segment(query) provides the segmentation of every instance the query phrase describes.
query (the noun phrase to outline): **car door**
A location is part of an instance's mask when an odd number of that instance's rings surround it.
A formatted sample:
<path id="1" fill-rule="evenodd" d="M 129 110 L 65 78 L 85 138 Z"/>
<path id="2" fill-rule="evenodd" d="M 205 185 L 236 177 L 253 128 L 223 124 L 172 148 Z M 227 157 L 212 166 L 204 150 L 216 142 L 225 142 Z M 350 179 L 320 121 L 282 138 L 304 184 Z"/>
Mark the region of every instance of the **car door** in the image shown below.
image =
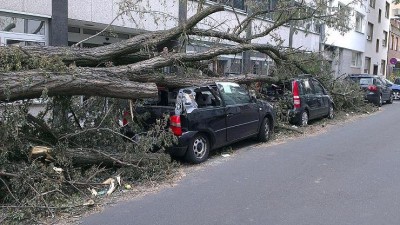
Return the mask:
<path id="1" fill-rule="evenodd" d="M 227 133 L 226 128 L 226 116 L 225 107 L 221 104 L 221 99 L 218 92 L 215 92 L 212 87 L 202 87 L 194 89 L 195 95 L 195 101 L 197 104 L 197 109 L 191 113 L 187 114 L 188 120 L 190 123 L 190 130 L 196 130 L 201 132 L 205 132 L 212 135 L 213 141 L 213 149 L 222 146 L 226 141 L 226 137 Z"/>
<path id="2" fill-rule="evenodd" d="M 259 115 L 259 108 L 257 104 L 251 98 L 247 90 L 241 86 L 235 83 L 225 82 L 220 82 L 216 84 L 218 85 L 221 96 L 226 108 L 227 139 L 227 142 L 233 142 L 240 139 L 256 134 L 258 130 L 260 122 Z"/>
<path id="3" fill-rule="evenodd" d="M 391 91 L 390 87 L 388 87 L 385 81 L 378 77 L 376 79 L 376 84 L 381 90 L 382 96 L 382 100 L 385 101 L 389 100 L 391 92 Z"/>
<path id="4" fill-rule="evenodd" d="M 307 106 L 309 113 L 309 117 L 310 119 L 314 118 L 318 115 L 319 105 L 318 99 L 315 95 L 315 93 L 310 79 L 303 79 L 301 81 L 303 88 L 303 98 L 307 105 Z"/>
<path id="5" fill-rule="evenodd" d="M 316 116 L 323 116 L 328 114 L 329 110 L 330 99 L 325 90 L 319 81 L 318 81 L 314 79 L 311 80 L 314 91 L 314 94 L 317 102 L 316 103 L 316 108 L 317 106 L 316 113 L 317 111 Z"/>

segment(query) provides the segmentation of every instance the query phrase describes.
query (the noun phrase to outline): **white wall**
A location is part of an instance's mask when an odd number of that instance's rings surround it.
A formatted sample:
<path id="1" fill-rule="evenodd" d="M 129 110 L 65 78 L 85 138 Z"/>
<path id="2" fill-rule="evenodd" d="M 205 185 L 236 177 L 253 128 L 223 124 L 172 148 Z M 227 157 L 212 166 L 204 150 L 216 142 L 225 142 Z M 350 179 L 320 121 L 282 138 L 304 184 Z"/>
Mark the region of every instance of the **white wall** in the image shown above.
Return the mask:
<path id="1" fill-rule="evenodd" d="M 383 75 L 381 72 L 381 60 L 387 60 L 388 43 L 384 46 L 382 46 L 384 38 L 383 30 L 389 33 L 390 20 L 385 17 L 385 10 L 386 2 L 390 2 L 385 0 L 376 0 L 375 8 L 369 6 L 369 0 L 364 0 L 362 6 L 361 4 L 353 5 L 354 11 L 358 12 L 364 16 L 363 23 L 363 32 L 358 32 L 354 30 L 356 12 L 351 18 L 351 24 L 353 25 L 353 29 L 347 33 L 343 35 L 332 29 L 327 29 L 326 44 L 343 48 L 347 56 L 349 51 L 353 51 L 362 52 L 362 64 L 360 68 L 354 68 L 342 69 L 342 71 L 349 71 L 361 69 L 361 71 L 364 71 L 365 57 L 371 58 L 371 66 L 369 70 L 371 74 L 373 70 L 373 65 L 378 65 L 378 75 Z M 368 21 L 374 25 L 373 37 L 371 41 L 367 41 L 367 35 Z M 379 39 L 379 52 L 376 52 L 376 40 Z M 379 24 L 378 19 L 379 9 L 381 9 L 381 21 Z M 333 0 L 333 6 L 338 7 L 338 0 Z M 352 0 L 342 0 L 339 2 L 346 4 Z M 351 60 L 351 57 L 342 57 L 341 60 Z M 350 63 L 341 61 L 340 65 L 347 65 Z M 389 39 L 387 36 L 387 43 Z"/>
<path id="2" fill-rule="evenodd" d="M 360 52 L 364 52 L 365 46 L 366 35 L 367 23 L 367 15 L 366 6 L 356 5 L 352 5 L 355 11 L 363 15 L 364 16 L 363 23 L 363 28 L 362 32 L 358 32 L 354 30 L 355 21 L 355 17 L 356 13 L 350 18 L 350 24 L 352 28 L 348 33 L 342 34 L 338 31 L 332 28 L 326 28 L 326 38 L 325 42 L 326 44 L 335 46 Z M 333 7 L 337 7 L 340 2 L 344 4 L 349 4 L 352 0 L 343 0 L 339 1 L 335 0 L 331 3 Z"/>
<path id="3" fill-rule="evenodd" d="M 375 8 L 369 7 L 368 21 L 373 24 L 374 24 L 374 28 L 373 37 L 371 41 L 366 41 L 365 48 L 365 57 L 371 57 L 371 67 L 370 71 L 372 72 L 373 65 L 378 65 L 378 75 L 386 75 L 381 73 L 381 60 L 385 60 L 387 65 L 387 55 L 389 43 L 389 37 L 390 19 L 385 17 L 385 6 L 387 1 L 381 0 L 376 2 Z M 387 42 L 385 47 L 382 45 L 384 38 L 383 30 L 389 34 L 386 38 Z M 378 21 L 379 8 L 382 12 L 381 18 L 381 22 Z M 378 39 L 379 41 L 379 52 L 376 52 L 376 45 Z"/>
<path id="4" fill-rule="evenodd" d="M 151 31 L 167 29 L 177 25 L 178 9 L 178 0 L 171 0 L 167 1 L 163 0 L 146 0 L 139 4 L 135 5 L 136 9 L 140 13 L 133 12 L 128 16 L 124 16 L 116 20 L 112 25 L 139 29 L 149 30 Z M 69 10 L 68 15 L 69 19 L 91 22 L 105 24 L 109 24 L 120 12 L 118 3 L 122 0 L 69 0 L 68 4 L 69 6 Z M 157 18 L 152 17 L 147 14 L 140 14 L 144 12 L 143 8 L 158 15 Z M 156 24 L 154 19 L 158 20 Z M 136 23 L 131 19 L 133 18 L 136 22 Z"/>
<path id="5" fill-rule="evenodd" d="M 45 16 L 50 17 L 52 13 L 52 0 L 0 0 L 0 11 L 10 11 L 18 13 L 33 14 L 41 16 Z"/>

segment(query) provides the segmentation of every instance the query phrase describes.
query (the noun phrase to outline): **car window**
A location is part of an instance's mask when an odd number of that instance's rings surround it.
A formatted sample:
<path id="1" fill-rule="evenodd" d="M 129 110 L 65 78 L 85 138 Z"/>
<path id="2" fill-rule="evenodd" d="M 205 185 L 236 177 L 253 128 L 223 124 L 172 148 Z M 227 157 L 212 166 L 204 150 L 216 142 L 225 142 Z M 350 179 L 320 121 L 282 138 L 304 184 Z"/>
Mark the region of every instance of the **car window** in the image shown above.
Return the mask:
<path id="1" fill-rule="evenodd" d="M 303 86 L 304 92 L 306 94 L 313 94 L 313 90 L 312 88 L 309 80 L 303 80 L 302 84 L 303 82 Z"/>
<path id="2" fill-rule="evenodd" d="M 376 78 L 375 84 L 379 86 L 381 86 L 385 83 L 383 81 L 378 78 Z"/>
<path id="3" fill-rule="evenodd" d="M 251 101 L 250 95 L 249 95 L 247 90 L 238 84 L 225 82 L 220 82 L 219 84 L 218 82 L 218 87 L 221 94 L 221 96 L 225 102 L 226 105 L 244 104 L 252 102 Z"/>
<path id="4" fill-rule="evenodd" d="M 312 80 L 312 85 L 313 83 L 315 93 L 318 94 L 322 95 L 325 94 L 324 89 L 320 83 L 316 80 Z"/>
<path id="5" fill-rule="evenodd" d="M 396 78 L 394 83 L 400 85 L 400 78 Z"/>
<path id="6" fill-rule="evenodd" d="M 373 78 L 361 78 L 359 81 L 360 85 L 370 85 L 374 84 L 374 82 Z"/>
<path id="7" fill-rule="evenodd" d="M 389 80 L 385 79 L 386 84 L 390 84 L 392 86 L 394 83 Z"/>
<path id="8" fill-rule="evenodd" d="M 220 106 L 220 102 L 213 94 L 210 90 L 196 90 L 195 100 L 199 108 L 202 108 L 216 106 Z"/>

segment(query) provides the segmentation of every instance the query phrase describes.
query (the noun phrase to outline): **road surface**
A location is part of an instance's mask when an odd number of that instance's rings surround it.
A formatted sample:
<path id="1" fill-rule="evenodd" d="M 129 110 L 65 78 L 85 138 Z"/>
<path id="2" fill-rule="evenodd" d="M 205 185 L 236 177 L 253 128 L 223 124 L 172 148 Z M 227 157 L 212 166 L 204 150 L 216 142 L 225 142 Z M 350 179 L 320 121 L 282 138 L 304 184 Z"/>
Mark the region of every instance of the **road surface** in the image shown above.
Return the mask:
<path id="1" fill-rule="evenodd" d="M 399 139 L 400 111 L 400 102 L 396 102 L 392 105 L 384 105 L 382 111 L 368 117 L 331 128 L 328 132 L 315 136 L 292 140 L 282 144 L 267 147 L 262 146 L 248 150 L 241 150 L 233 157 L 227 160 L 211 159 L 222 161 L 218 163 L 209 163 L 201 169 L 190 173 L 174 187 L 137 199 L 125 202 L 106 208 L 103 212 L 84 218 L 81 222 L 86 225 L 115 224 L 156 225 L 211 225 L 238 224 L 277 225 L 355 225 L 400 224 L 400 143 Z"/>

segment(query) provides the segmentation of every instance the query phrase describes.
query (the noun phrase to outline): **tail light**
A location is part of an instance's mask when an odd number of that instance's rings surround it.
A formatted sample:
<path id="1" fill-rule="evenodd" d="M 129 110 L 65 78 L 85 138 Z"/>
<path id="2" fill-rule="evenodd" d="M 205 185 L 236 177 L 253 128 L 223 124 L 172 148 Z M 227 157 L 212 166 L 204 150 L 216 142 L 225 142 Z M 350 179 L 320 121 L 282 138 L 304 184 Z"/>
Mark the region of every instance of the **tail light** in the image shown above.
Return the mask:
<path id="1" fill-rule="evenodd" d="M 128 111 L 124 111 L 123 116 L 122 125 L 125 126 L 128 124 L 128 120 L 130 113 Z"/>
<path id="2" fill-rule="evenodd" d="M 372 92 L 376 92 L 378 89 L 377 90 L 377 86 L 373 85 L 370 85 L 369 87 L 368 85 L 368 90 Z"/>
<path id="3" fill-rule="evenodd" d="M 180 115 L 174 115 L 170 116 L 170 129 L 172 130 L 173 134 L 177 136 L 181 136 L 182 134 L 181 122 Z"/>
<path id="4" fill-rule="evenodd" d="M 294 108 L 297 109 L 301 107 L 301 103 L 299 95 L 299 88 L 298 83 L 297 81 L 293 81 L 292 85 L 292 89 L 293 99 Z"/>

